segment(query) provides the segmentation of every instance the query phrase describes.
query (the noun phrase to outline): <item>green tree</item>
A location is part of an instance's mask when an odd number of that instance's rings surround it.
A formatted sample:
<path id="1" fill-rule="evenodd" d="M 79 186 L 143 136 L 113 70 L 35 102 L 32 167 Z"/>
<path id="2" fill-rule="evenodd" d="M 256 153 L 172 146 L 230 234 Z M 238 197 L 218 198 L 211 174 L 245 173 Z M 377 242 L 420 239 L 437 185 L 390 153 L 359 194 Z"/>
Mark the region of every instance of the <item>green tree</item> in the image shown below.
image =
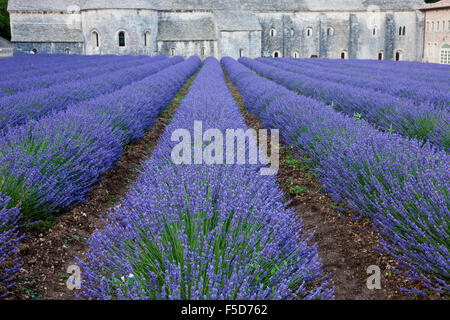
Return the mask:
<path id="1" fill-rule="evenodd" d="M 10 40 L 11 36 L 10 31 L 10 23 L 9 14 L 7 10 L 7 8 L 8 0 L 0 0 L 0 36 Z"/>

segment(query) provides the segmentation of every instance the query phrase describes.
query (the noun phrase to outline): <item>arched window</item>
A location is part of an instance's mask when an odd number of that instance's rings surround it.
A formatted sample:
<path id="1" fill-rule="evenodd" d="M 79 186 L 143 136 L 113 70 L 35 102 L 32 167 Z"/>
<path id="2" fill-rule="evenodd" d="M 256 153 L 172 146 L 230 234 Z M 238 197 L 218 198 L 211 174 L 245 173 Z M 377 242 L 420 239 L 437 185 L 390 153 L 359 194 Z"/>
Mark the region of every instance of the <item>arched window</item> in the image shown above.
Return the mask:
<path id="1" fill-rule="evenodd" d="M 271 37 L 275 37 L 277 32 L 276 33 L 276 29 L 275 28 L 271 28 L 270 31 L 270 35 Z"/>
<path id="2" fill-rule="evenodd" d="M 375 36 L 378 34 L 378 27 L 376 26 L 374 26 L 372 30 L 372 35 Z"/>
<path id="3" fill-rule="evenodd" d="M 383 51 L 379 51 L 378 54 L 378 60 L 383 60 L 384 59 L 384 55 Z"/>
<path id="4" fill-rule="evenodd" d="M 402 55 L 401 51 L 396 51 L 395 56 L 395 61 L 401 61 L 402 57 Z"/>
<path id="5" fill-rule="evenodd" d="M 306 33 L 307 37 L 308 37 L 312 36 L 313 28 L 312 27 L 308 27 L 306 31 Z"/>
<path id="6" fill-rule="evenodd" d="M 146 31 L 144 35 L 144 43 L 145 47 L 150 47 L 150 31 Z"/>
<path id="7" fill-rule="evenodd" d="M 407 35 L 406 34 L 406 26 L 403 26 L 402 33 L 403 36 Z"/>
<path id="8" fill-rule="evenodd" d="M 171 48 L 170 51 L 171 56 L 175 56 L 175 48 Z"/>
<path id="9" fill-rule="evenodd" d="M 426 27 L 426 31 L 429 32 L 430 30 L 430 24 L 431 23 L 427 22 Z"/>
<path id="10" fill-rule="evenodd" d="M 399 27 L 399 36 L 403 35 L 402 34 L 402 27 Z"/>
<path id="11" fill-rule="evenodd" d="M 244 50 L 242 49 L 239 50 L 239 55 L 240 57 L 244 57 Z"/>
<path id="12" fill-rule="evenodd" d="M 333 36 L 334 34 L 334 28 L 332 27 L 328 27 L 327 31 L 327 35 L 329 36 Z"/>
<path id="13" fill-rule="evenodd" d="M 294 28 L 291 28 L 290 31 L 290 36 L 293 37 L 295 36 L 295 32 Z"/>
<path id="14" fill-rule="evenodd" d="M 346 59 L 347 57 L 347 51 L 343 50 L 345 51 L 341 51 L 341 59 Z"/>
<path id="15" fill-rule="evenodd" d="M 33 54 L 37 54 L 38 52 L 38 50 L 34 48 L 31 50 L 32 55 Z"/>
<path id="16" fill-rule="evenodd" d="M 296 51 L 294 51 L 292 55 L 293 58 L 299 58 L 299 53 Z"/>
<path id="17" fill-rule="evenodd" d="M 431 22 L 432 28 L 433 33 L 435 30 L 434 21 Z"/>
<path id="18" fill-rule="evenodd" d="M 281 57 L 281 52 L 277 50 L 276 50 L 272 53 L 272 57 L 275 58 Z"/>
<path id="19" fill-rule="evenodd" d="M 202 47 L 201 52 L 201 56 L 205 56 L 206 54 L 206 48 L 204 47 Z"/>
<path id="20" fill-rule="evenodd" d="M 125 39 L 125 32 L 121 31 L 118 33 L 119 47 L 125 47 L 126 44 Z"/>
<path id="21" fill-rule="evenodd" d="M 70 48 L 66 48 L 65 50 L 65 54 L 71 54 L 71 52 Z"/>
<path id="22" fill-rule="evenodd" d="M 436 23 L 436 31 L 439 32 L 440 30 L 440 23 L 438 20 Z"/>
<path id="23" fill-rule="evenodd" d="M 98 32 L 94 31 L 92 33 L 93 43 L 95 48 L 98 48 L 99 46 L 99 36 Z"/>

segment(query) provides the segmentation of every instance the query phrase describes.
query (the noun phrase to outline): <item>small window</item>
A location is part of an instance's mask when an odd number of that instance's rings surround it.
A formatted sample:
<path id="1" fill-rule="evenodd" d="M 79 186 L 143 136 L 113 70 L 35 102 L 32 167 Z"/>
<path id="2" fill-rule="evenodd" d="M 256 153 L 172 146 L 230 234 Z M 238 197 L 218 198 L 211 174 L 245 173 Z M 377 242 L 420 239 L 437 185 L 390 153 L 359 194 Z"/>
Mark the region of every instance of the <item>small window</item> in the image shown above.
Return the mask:
<path id="1" fill-rule="evenodd" d="M 119 31 L 118 37 L 119 43 L 119 47 L 125 47 L 126 43 L 125 42 L 125 32 L 121 31 L 120 33 Z"/>
<path id="2" fill-rule="evenodd" d="M 381 60 L 379 61 L 383 60 L 384 56 L 383 52 L 381 51 L 379 52 L 378 53 L 378 60 Z"/>
<path id="3" fill-rule="evenodd" d="M 299 53 L 296 51 L 294 51 L 292 55 L 293 58 L 299 58 Z"/>
<path id="4" fill-rule="evenodd" d="M 447 24 L 447 28 L 449 32 L 450 30 L 450 20 L 448 20 Z"/>
<path id="5" fill-rule="evenodd" d="M 399 36 L 403 35 L 402 34 L 402 27 L 399 27 Z"/>
<path id="6" fill-rule="evenodd" d="M 313 36 L 312 35 L 313 29 L 311 28 L 313 27 L 308 27 L 306 31 L 306 33 L 307 37 Z"/>
<path id="7" fill-rule="evenodd" d="M 293 37 L 295 36 L 295 31 L 292 27 L 290 30 L 290 36 Z"/>
<path id="8" fill-rule="evenodd" d="M 244 51 L 245 50 L 241 49 L 239 51 L 239 57 L 244 57 Z"/>
<path id="9" fill-rule="evenodd" d="M 275 28 L 271 28 L 270 31 L 270 35 L 271 37 L 275 37 L 277 32 L 276 33 L 276 29 Z"/>
<path id="10" fill-rule="evenodd" d="M 146 31 L 144 35 L 144 43 L 145 47 L 150 47 L 150 32 L 148 31 Z"/>
<path id="11" fill-rule="evenodd" d="M 170 52 L 171 56 L 175 56 L 175 48 L 171 48 Z"/>
<path id="12" fill-rule="evenodd" d="M 99 46 L 99 36 L 98 32 L 94 31 L 95 32 L 92 32 L 93 41 L 95 49 L 96 48 L 100 47 Z"/>
<path id="13" fill-rule="evenodd" d="M 281 52 L 277 50 L 273 52 L 272 57 L 275 58 L 281 57 Z"/>
<path id="14" fill-rule="evenodd" d="M 426 29 L 427 32 L 431 31 L 430 30 L 430 24 L 431 23 L 427 22 Z"/>
<path id="15" fill-rule="evenodd" d="M 434 21 L 431 22 L 432 26 L 432 30 L 434 33 L 435 29 Z"/>
<path id="16" fill-rule="evenodd" d="M 65 50 L 65 54 L 71 54 L 71 52 L 70 48 L 66 48 Z"/>
<path id="17" fill-rule="evenodd" d="M 315 58 L 314 59 L 319 57 L 316 55 L 311 55 L 311 58 Z"/>
<path id="18" fill-rule="evenodd" d="M 372 35 L 375 36 L 378 34 L 378 27 L 376 26 L 374 26 L 372 30 Z"/>
<path id="19" fill-rule="evenodd" d="M 446 44 L 444 44 L 441 49 L 440 56 L 440 63 L 443 64 L 450 64 L 450 45 Z"/>
<path id="20" fill-rule="evenodd" d="M 341 54 L 341 59 L 347 59 L 347 51 L 342 51 Z"/>
<path id="21" fill-rule="evenodd" d="M 406 26 L 403 26 L 402 33 L 403 36 L 407 35 L 406 34 Z"/>
<path id="22" fill-rule="evenodd" d="M 201 52 L 201 56 L 205 56 L 206 52 L 206 48 L 204 47 L 202 47 Z"/>
<path id="23" fill-rule="evenodd" d="M 334 34 L 334 28 L 330 27 L 328 27 L 327 32 L 328 37 L 329 36 L 333 36 Z"/>
<path id="24" fill-rule="evenodd" d="M 38 50 L 34 48 L 31 50 L 32 55 L 33 54 L 37 54 L 38 52 Z"/>
<path id="25" fill-rule="evenodd" d="M 436 23 L 436 31 L 439 32 L 440 30 L 440 23 L 438 20 Z"/>
<path id="26" fill-rule="evenodd" d="M 401 51 L 397 51 L 395 55 L 395 60 L 397 61 L 401 61 L 402 57 Z"/>

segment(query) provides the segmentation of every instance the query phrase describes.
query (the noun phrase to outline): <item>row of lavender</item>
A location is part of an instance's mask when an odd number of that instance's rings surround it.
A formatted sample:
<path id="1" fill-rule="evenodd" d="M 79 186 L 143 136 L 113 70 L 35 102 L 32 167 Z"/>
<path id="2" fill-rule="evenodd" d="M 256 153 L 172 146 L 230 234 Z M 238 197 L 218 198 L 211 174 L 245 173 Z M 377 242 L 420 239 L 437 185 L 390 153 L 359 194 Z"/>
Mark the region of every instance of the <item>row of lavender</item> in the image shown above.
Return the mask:
<path id="1" fill-rule="evenodd" d="M 283 139 L 299 154 L 307 154 L 325 188 L 336 201 L 344 203 L 361 214 L 372 218 L 375 227 L 383 237 L 381 243 L 382 249 L 391 254 L 400 262 L 400 266 L 414 279 L 423 283 L 426 289 L 414 292 L 426 295 L 430 290 L 450 294 L 450 159 L 446 152 L 437 150 L 429 145 L 423 145 L 416 140 L 408 140 L 399 135 L 380 132 L 366 123 L 336 112 L 322 102 L 296 94 L 273 82 L 255 75 L 250 69 L 230 58 L 224 58 L 222 61 L 232 80 L 238 87 L 248 109 L 260 117 L 265 126 L 271 128 L 282 128 L 281 133 Z"/>
<path id="2" fill-rule="evenodd" d="M 144 164 L 142 173 L 118 209 L 109 213 L 109 223 L 102 231 L 98 231 L 88 242 L 90 249 L 87 255 L 87 261 L 80 261 L 83 268 L 83 296 L 92 299 L 300 299 L 331 298 L 333 290 L 328 288 L 315 247 L 309 246 L 307 237 L 301 234 L 302 226 L 293 212 L 284 208 L 283 195 L 277 186 L 274 177 L 259 176 L 259 167 L 247 165 L 177 165 L 172 162 L 171 155 L 175 143 L 171 136 L 177 129 L 185 129 L 194 134 L 194 121 L 202 121 L 203 129 L 247 129 L 238 107 L 227 87 L 221 66 L 215 58 L 207 58 L 204 65 L 150 158 Z"/>
<path id="3" fill-rule="evenodd" d="M 0 131 L 7 132 L 12 127 L 25 124 L 30 120 L 36 120 L 53 112 L 57 112 L 65 109 L 70 105 L 82 102 L 100 95 L 113 92 L 133 82 L 140 80 L 165 68 L 184 60 L 180 57 L 176 57 L 169 59 L 149 58 L 143 65 L 141 60 L 134 61 L 129 64 L 127 68 L 111 72 L 108 66 L 103 67 L 103 71 L 97 71 L 101 74 L 94 77 L 56 85 L 46 88 L 25 91 L 11 96 L 0 98 Z"/>
<path id="4" fill-rule="evenodd" d="M 171 100 L 186 81 L 200 67 L 200 60 L 196 57 L 180 63 L 181 58 L 175 58 L 176 64 L 160 66 L 161 71 L 111 93 L 99 96 L 89 101 L 71 106 L 66 110 L 47 116 L 35 122 L 11 129 L 8 134 L 0 139 L 0 194 L 2 194 L 0 236 L 11 240 L 3 243 L 0 252 L 0 277 L 10 276 L 14 268 L 9 266 L 9 258 L 17 246 L 15 227 L 17 210 L 12 208 L 18 208 L 22 216 L 21 223 L 32 223 L 85 199 L 92 184 L 96 182 L 102 174 L 111 168 L 120 156 L 125 145 L 143 136 L 147 128 L 151 126 L 162 109 L 168 105 Z M 147 70 L 147 66 L 141 66 L 142 70 Z"/>
<path id="5" fill-rule="evenodd" d="M 386 60 L 382 61 L 372 60 L 345 60 L 341 59 L 341 60 L 318 59 L 317 62 L 326 64 L 330 62 L 345 69 L 354 68 L 364 68 L 370 73 L 374 72 L 379 74 L 386 73 L 393 76 L 409 78 L 432 82 L 443 82 L 448 81 L 449 66 L 444 64 L 437 64 L 416 62 L 396 61 Z"/>
<path id="6" fill-rule="evenodd" d="M 325 80 L 339 83 L 345 85 L 372 91 L 376 91 L 398 97 L 404 98 L 406 102 L 410 103 L 421 104 L 427 103 L 439 108 L 450 109 L 450 84 L 449 80 L 433 83 L 428 81 L 412 79 L 401 75 L 386 74 L 386 71 L 379 75 L 364 66 L 353 68 L 337 67 L 332 61 L 318 62 L 312 60 L 288 58 L 275 60 L 280 63 L 276 65 L 285 70 L 300 73 L 311 78 Z M 273 62 L 269 59 L 261 59 L 262 62 Z"/>
<path id="7" fill-rule="evenodd" d="M 265 63 L 247 58 L 239 58 L 240 62 L 262 75 L 302 95 L 310 96 L 331 106 L 336 110 L 352 116 L 356 113 L 376 127 L 385 131 L 398 133 L 410 138 L 429 142 L 446 151 L 450 151 L 450 110 L 440 109 L 430 104 L 415 104 L 403 99 L 391 95 L 338 83 L 314 78 L 293 72 L 284 70 L 284 68 L 293 70 L 296 66 L 283 64 L 273 60 L 264 60 Z M 283 68 L 275 67 L 270 64 L 275 64 Z"/>
<path id="8" fill-rule="evenodd" d="M 0 81 L 15 80 L 26 79 L 24 78 L 46 75 L 74 69 L 81 65 L 88 63 L 94 66 L 99 56 L 79 56 L 57 55 L 47 55 L 46 54 L 34 56 L 24 54 L 25 58 L 21 55 L 10 59 L 0 60 L 5 62 L 5 65 L 1 66 L 3 72 L 0 75 Z M 115 56 L 102 56 L 101 58 L 105 60 L 117 58 Z M 122 56 L 123 60 L 131 57 L 129 56 Z"/>
<path id="9" fill-rule="evenodd" d="M 0 81 L 0 97 L 9 96 L 13 95 L 17 93 L 33 89 L 43 88 L 47 88 L 53 85 L 67 83 L 79 80 L 91 78 L 109 72 L 117 71 L 128 67 L 137 66 L 138 63 L 142 64 L 154 61 L 162 60 L 166 57 L 162 56 L 151 58 L 143 56 L 129 59 L 125 59 L 122 57 L 118 56 L 114 58 L 105 58 L 100 57 L 95 61 L 87 62 L 69 70 L 68 71 L 58 72 L 47 75 L 28 77 L 22 77 L 19 79 Z"/>

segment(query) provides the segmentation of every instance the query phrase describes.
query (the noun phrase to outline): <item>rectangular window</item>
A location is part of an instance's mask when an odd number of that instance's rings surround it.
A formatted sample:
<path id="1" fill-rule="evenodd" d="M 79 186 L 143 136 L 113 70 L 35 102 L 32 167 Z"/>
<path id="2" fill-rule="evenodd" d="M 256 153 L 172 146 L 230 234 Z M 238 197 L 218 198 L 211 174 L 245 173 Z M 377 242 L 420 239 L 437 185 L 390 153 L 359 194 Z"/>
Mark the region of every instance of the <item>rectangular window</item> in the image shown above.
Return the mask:
<path id="1" fill-rule="evenodd" d="M 441 51 L 440 63 L 443 64 L 450 64 L 450 49 L 446 48 L 443 48 Z"/>

